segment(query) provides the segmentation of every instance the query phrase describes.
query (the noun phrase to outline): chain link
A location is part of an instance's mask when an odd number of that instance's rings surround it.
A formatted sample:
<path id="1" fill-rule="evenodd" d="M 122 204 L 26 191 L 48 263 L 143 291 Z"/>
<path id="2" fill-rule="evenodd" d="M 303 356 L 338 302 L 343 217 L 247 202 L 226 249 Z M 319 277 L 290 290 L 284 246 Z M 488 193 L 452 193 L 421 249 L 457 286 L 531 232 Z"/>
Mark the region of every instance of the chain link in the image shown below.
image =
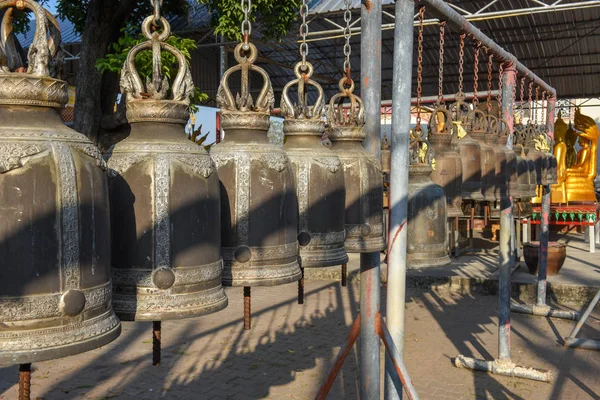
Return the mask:
<path id="1" fill-rule="evenodd" d="M 442 21 L 440 24 L 439 55 L 439 66 L 438 89 L 438 103 L 441 104 L 444 102 L 443 97 L 443 83 L 444 61 L 444 56 L 445 38 L 444 40 L 445 32 L 445 28 L 446 22 Z"/>
<path id="2" fill-rule="evenodd" d="M 523 110 L 524 104 L 524 95 L 525 81 L 525 77 L 523 77 L 521 78 L 520 87 L 520 123 L 523 124 L 524 114 L 524 108 Z"/>
<path id="3" fill-rule="evenodd" d="M 306 66 L 306 58 L 308 54 L 308 45 L 306 40 L 309 29 L 307 22 L 307 18 L 309 11 L 308 5 L 306 0 L 303 0 L 300 10 L 300 14 L 302 18 L 302 22 L 300 26 L 300 35 L 302 39 L 299 50 L 302 58 L 302 67 L 305 68 Z"/>
<path id="4" fill-rule="evenodd" d="M 249 14 L 251 10 L 252 6 L 252 0 L 241 0 L 241 5 L 244 16 L 241 26 L 241 31 L 244 43 L 247 44 L 252 31 L 252 27 L 249 18 Z"/>
<path id="5" fill-rule="evenodd" d="M 488 91 L 487 94 L 487 108 L 488 114 L 491 114 L 492 108 L 491 99 L 492 101 L 492 89 L 493 67 L 493 54 L 488 50 L 490 49 L 486 49 L 486 52 L 489 52 L 488 56 L 487 71 L 488 69 L 487 84 Z"/>
<path id="6" fill-rule="evenodd" d="M 528 125 L 531 124 L 533 117 L 534 113 L 533 108 L 532 96 L 533 90 L 533 81 L 530 81 L 528 87 L 528 96 L 529 112 L 529 116 Z"/>
<path id="7" fill-rule="evenodd" d="M 346 74 L 347 84 L 350 84 L 351 76 L 351 63 L 350 59 L 351 53 L 350 38 L 351 40 L 351 31 L 350 24 L 352 16 L 351 9 L 351 4 L 350 0 L 344 0 L 345 8 L 344 16 L 344 20 L 346 24 L 344 31 L 345 44 L 344 47 L 344 54 L 345 58 L 344 63 L 344 70 Z"/>
<path id="8" fill-rule="evenodd" d="M 464 51 L 464 42 L 466 35 L 465 33 L 461 33 L 460 37 L 459 58 L 459 78 L 458 89 L 459 93 L 463 93 L 463 73 Z"/>
<path id="9" fill-rule="evenodd" d="M 473 102 L 474 108 L 477 108 L 479 104 L 478 91 L 478 85 L 479 75 L 478 77 L 479 69 L 479 62 L 480 44 L 478 43 L 474 43 L 475 47 L 474 56 L 474 76 L 473 87 L 474 95 Z"/>
<path id="10" fill-rule="evenodd" d="M 153 15 L 154 17 L 153 22 L 152 22 L 155 27 L 157 27 L 161 26 L 161 8 L 163 4 L 163 0 L 152 0 L 152 4 L 154 9 Z"/>
<path id="11" fill-rule="evenodd" d="M 425 10 L 425 6 L 419 7 L 419 15 L 418 48 L 418 53 L 417 84 L 417 108 L 416 127 L 420 130 L 421 120 L 421 104 L 422 88 L 423 50 L 423 23 Z"/>

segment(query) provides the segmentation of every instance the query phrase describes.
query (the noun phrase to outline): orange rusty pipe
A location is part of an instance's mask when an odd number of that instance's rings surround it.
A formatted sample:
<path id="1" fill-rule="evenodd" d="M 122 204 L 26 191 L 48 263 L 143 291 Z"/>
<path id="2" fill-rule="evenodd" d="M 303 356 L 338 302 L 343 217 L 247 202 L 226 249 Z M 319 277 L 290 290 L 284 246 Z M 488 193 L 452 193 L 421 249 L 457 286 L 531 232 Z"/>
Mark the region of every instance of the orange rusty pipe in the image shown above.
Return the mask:
<path id="1" fill-rule="evenodd" d="M 320 388 L 314 399 L 316 400 L 325 400 L 336 378 L 359 335 L 360 331 L 361 316 L 359 314 L 353 323 L 345 345 L 338 355 L 328 375 L 326 380 Z"/>

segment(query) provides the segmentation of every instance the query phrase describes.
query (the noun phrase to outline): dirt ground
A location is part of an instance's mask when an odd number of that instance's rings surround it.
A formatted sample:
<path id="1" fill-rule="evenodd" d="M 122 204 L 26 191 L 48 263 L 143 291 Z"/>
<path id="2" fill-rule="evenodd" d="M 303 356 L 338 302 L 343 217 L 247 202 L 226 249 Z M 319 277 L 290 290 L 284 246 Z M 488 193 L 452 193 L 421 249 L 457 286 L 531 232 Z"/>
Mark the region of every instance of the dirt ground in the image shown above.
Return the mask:
<path id="1" fill-rule="evenodd" d="M 242 321 L 242 288 L 228 288 L 229 307 L 221 312 L 197 319 L 163 322 L 163 357 L 161 367 L 151 366 L 151 323 L 124 323 L 122 336 L 111 344 L 100 349 L 64 359 L 35 363 L 32 378 L 32 398 L 63 399 L 312 399 L 339 350 L 358 311 L 359 288 L 357 282 L 344 289 L 337 282 L 307 281 L 305 305 L 296 304 L 296 285 L 253 289 L 253 330 L 244 332 Z M 550 369 L 554 372 L 554 381 L 550 384 L 487 374 L 453 367 L 452 360 L 458 354 L 491 360 L 497 355 L 497 296 L 472 297 L 409 289 L 406 319 L 405 358 L 408 370 L 421 399 L 600 399 L 600 354 L 594 351 L 566 349 L 559 345 L 559 339 L 570 332 L 574 322 L 513 314 L 511 340 L 513 361 L 522 365 Z M 356 399 L 359 380 L 356 347 L 333 386 L 329 399 Z M 0 399 L 15 399 L 17 394 L 18 367 L 0 368 Z M 600 339 L 600 321 L 595 314 L 579 336 Z"/>

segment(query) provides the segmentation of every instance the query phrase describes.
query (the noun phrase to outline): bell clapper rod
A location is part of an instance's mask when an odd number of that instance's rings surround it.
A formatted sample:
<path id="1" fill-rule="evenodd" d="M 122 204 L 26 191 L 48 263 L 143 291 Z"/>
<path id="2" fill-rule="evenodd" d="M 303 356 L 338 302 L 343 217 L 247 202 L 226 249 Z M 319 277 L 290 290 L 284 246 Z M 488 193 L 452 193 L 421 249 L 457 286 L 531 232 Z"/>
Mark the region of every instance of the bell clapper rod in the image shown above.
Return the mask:
<path id="1" fill-rule="evenodd" d="M 512 197 L 507 193 L 502 193 L 500 202 L 499 273 L 499 321 L 498 358 L 492 361 L 481 360 L 459 355 L 453 360 L 456 367 L 489 372 L 495 374 L 547 382 L 552 381 L 552 372 L 544 370 L 520 366 L 511 361 L 510 350 L 510 315 L 511 309 L 510 305 L 511 271 L 513 261 L 511 239 L 511 228 L 513 224 L 513 216 Z M 506 65 L 501 79 L 503 80 L 502 112 L 511 132 L 514 128 L 513 110 L 514 100 L 512 95 L 516 80 L 516 70 L 510 65 Z"/>
<path id="2" fill-rule="evenodd" d="M 305 284 L 304 272 L 305 272 L 304 268 L 301 268 L 301 274 L 302 274 L 301 278 L 298 282 L 298 304 L 300 304 L 300 305 L 304 304 L 304 282 Z"/>
<path id="3" fill-rule="evenodd" d="M 153 321 L 152 337 L 153 337 L 152 343 L 153 345 L 153 366 L 160 366 L 161 360 L 161 333 L 162 327 L 161 321 Z"/>
<path id="4" fill-rule="evenodd" d="M 536 305 L 531 305 L 514 303 L 511 307 L 512 311 L 538 316 L 577 320 L 579 319 L 579 312 L 576 311 L 562 310 L 555 309 L 546 304 L 547 280 L 547 270 L 549 235 L 549 229 L 551 193 L 549 185 L 542 185 L 542 212 L 540 224 L 539 252 L 538 273 L 537 292 Z M 546 114 L 546 125 L 548 130 L 553 136 L 554 116 L 554 105 L 555 99 L 548 100 L 548 111 Z"/>
<path id="5" fill-rule="evenodd" d="M 244 330 L 250 330 L 251 328 L 251 287 L 244 287 L 243 289 L 244 305 Z"/>
<path id="6" fill-rule="evenodd" d="M 30 400 L 31 373 L 31 366 L 30 362 L 25 364 L 19 364 L 19 383 L 18 396 L 18 400 Z"/>

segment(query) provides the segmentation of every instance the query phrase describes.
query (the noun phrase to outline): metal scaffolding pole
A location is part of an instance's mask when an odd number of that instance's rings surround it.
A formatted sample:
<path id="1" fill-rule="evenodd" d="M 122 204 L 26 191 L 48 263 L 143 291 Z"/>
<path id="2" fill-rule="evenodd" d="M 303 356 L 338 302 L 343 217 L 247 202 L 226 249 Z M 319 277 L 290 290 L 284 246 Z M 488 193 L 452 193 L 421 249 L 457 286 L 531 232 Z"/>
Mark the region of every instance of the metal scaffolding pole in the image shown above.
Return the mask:
<path id="1" fill-rule="evenodd" d="M 477 40 L 492 53 L 496 55 L 497 60 L 508 65 L 512 65 L 518 73 L 525 76 L 531 80 L 551 97 L 556 98 L 556 90 L 521 63 L 516 57 L 502 48 L 490 38 L 470 23 L 443 0 L 419 0 L 419 4 L 428 5 L 427 10 L 438 17 L 442 21 L 444 21 Z"/>
<path id="2" fill-rule="evenodd" d="M 403 359 L 404 337 L 406 270 L 408 182 L 410 129 L 411 113 L 412 51 L 406 51 L 413 48 L 414 29 L 412 22 L 414 15 L 414 3 L 409 0 L 397 0 L 395 6 L 396 23 L 394 35 L 394 61 L 392 113 L 390 193 L 390 217 L 388 241 L 388 272 L 386 300 L 386 319 L 390 334 L 401 358 Z M 385 398 L 390 400 L 402 398 L 402 386 L 395 374 L 391 373 L 393 369 L 392 360 L 386 356 L 386 369 Z"/>
<path id="3" fill-rule="evenodd" d="M 364 400 L 380 400 L 380 344 L 379 337 L 376 331 L 376 318 L 380 309 L 380 252 L 374 253 L 361 253 L 360 258 L 360 298 L 361 328 L 359 340 L 360 374 L 361 378 L 360 393 L 360 398 Z M 361 23 L 363 34 L 361 42 L 361 94 L 365 109 L 365 127 L 366 137 L 363 144 L 366 149 L 380 160 L 380 137 L 381 121 L 380 114 L 381 92 L 381 25 L 382 17 L 381 0 L 363 2 L 361 9 Z"/>
<path id="4" fill-rule="evenodd" d="M 488 372 L 503 375 L 548 382 L 552 380 L 552 373 L 548 371 L 518 366 L 511 361 L 510 352 L 510 318 L 511 254 L 511 229 L 513 217 L 512 212 L 512 199 L 508 193 L 502 193 L 501 198 L 500 225 L 499 293 L 499 321 L 498 358 L 493 361 L 480 360 L 459 355 L 455 359 L 455 366 Z M 516 86 L 516 69 L 509 63 L 504 70 L 502 90 L 502 114 L 507 121 L 509 130 L 512 134 L 514 127 L 514 121 L 512 117 L 514 105 L 513 92 Z"/>

